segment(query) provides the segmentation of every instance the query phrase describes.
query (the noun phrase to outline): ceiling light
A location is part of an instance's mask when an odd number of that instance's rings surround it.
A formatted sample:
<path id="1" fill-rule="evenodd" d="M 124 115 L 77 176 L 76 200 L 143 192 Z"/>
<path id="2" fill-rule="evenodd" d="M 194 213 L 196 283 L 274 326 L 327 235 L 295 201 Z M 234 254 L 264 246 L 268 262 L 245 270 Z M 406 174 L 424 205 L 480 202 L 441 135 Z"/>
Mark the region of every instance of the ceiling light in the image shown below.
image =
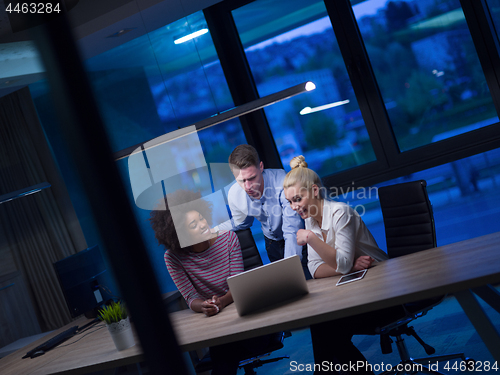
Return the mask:
<path id="1" fill-rule="evenodd" d="M 309 107 L 306 107 L 302 109 L 299 113 L 302 115 L 310 114 L 311 113 L 320 111 L 335 107 L 346 104 L 350 102 L 350 100 L 343 100 L 345 101 L 340 101 L 313 108 Z"/>
<path id="2" fill-rule="evenodd" d="M 205 28 L 204 28 L 197 31 L 182 37 L 175 40 L 174 39 L 174 44 L 180 44 L 197 37 L 207 33 L 209 29 Z"/>
<path id="3" fill-rule="evenodd" d="M 115 32 L 115 33 L 108 36 L 107 37 L 107 38 L 114 37 L 118 37 L 123 35 L 137 28 L 125 28 Z"/>
<path id="4" fill-rule="evenodd" d="M 4 84 L 7 86 L 11 85 L 21 80 L 19 79 L 13 79 L 5 81 L 4 80 Z"/>

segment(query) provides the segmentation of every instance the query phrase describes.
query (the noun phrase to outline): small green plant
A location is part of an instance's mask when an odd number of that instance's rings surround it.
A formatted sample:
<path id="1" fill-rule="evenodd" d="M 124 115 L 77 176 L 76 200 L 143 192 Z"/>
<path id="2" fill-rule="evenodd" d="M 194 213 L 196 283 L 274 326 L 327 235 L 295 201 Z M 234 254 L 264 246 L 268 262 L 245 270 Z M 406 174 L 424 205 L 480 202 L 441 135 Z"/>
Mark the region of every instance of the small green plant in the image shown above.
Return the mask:
<path id="1" fill-rule="evenodd" d="M 98 317 L 99 319 L 105 321 L 107 325 L 118 322 L 121 320 L 126 319 L 128 315 L 125 307 L 120 300 L 119 302 L 112 302 L 110 305 L 106 306 L 99 310 Z"/>

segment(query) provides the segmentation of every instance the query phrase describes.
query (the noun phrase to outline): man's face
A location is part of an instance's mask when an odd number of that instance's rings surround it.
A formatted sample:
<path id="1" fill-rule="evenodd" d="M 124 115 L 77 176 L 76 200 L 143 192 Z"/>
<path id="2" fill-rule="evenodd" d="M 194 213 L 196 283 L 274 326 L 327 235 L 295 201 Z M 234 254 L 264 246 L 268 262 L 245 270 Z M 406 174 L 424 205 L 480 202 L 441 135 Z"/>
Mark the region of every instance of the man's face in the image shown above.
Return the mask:
<path id="1" fill-rule="evenodd" d="M 263 193 L 264 189 L 264 181 L 262 173 L 264 168 L 262 162 L 260 162 L 259 167 L 253 166 L 241 169 L 234 169 L 233 172 L 235 175 L 236 181 L 245 191 L 251 198 L 260 199 Z"/>

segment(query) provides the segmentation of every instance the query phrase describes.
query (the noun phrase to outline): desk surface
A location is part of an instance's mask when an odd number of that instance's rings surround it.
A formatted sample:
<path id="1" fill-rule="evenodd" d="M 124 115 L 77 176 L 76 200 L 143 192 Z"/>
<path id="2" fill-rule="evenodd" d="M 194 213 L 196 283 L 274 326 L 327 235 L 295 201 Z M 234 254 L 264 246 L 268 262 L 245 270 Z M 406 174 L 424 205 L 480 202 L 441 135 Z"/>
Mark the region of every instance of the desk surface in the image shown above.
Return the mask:
<path id="1" fill-rule="evenodd" d="M 170 315 L 181 349 L 185 351 L 238 340 L 287 329 L 292 329 L 425 298 L 500 282 L 500 232 L 448 245 L 383 262 L 370 269 L 362 280 L 337 287 L 335 283 L 338 277 L 308 281 L 309 294 L 290 302 L 243 317 L 237 315 L 234 305 L 230 305 L 219 314 L 209 318 L 188 310 L 176 312 Z M 3 375 L 67 373 L 78 374 L 134 363 L 143 360 L 140 344 L 121 352 L 117 352 L 108 331 L 104 328 L 82 338 L 75 344 L 55 349 L 36 359 L 20 359 L 26 352 L 46 339 L 40 340 L 0 360 L 0 367 Z M 77 321 L 69 325 L 84 324 L 83 317 L 81 322 Z M 80 338 L 75 335 L 68 343 Z"/>
<path id="2" fill-rule="evenodd" d="M 142 351 L 136 336 L 136 345 L 131 348 L 118 352 L 106 327 L 102 322 L 95 327 L 79 335 L 75 335 L 59 346 L 36 358 L 22 358 L 28 351 L 67 328 L 76 325 L 83 325 L 90 320 L 83 316 L 68 325 L 41 339 L 15 352 L 0 360 L 0 374 L 5 375 L 33 375 L 70 373 L 75 374 L 84 374 L 89 372 L 103 370 L 133 363 L 141 362 L 143 358 Z"/>
<path id="3" fill-rule="evenodd" d="M 335 285 L 338 277 L 308 281 L 309 294 L 289 303 L 247 316 L 238 317 L 234 305 L 230 305 L 220 314 L 209 318 L 188 310 L 180 311 L 170 315 L 178 336 L 178 340 L 183 350 L 191 350 L 201 347 L 206 347 L 283 330 L 299 328 L 313 324 L 409 302 L 459 291 L 487 284 L 494 284 L 500 282 L 500 231 L 493 234 L 423 251 L 402 257 L 388 260 L 370 268 L 362 280 L 340 286 Z"/>

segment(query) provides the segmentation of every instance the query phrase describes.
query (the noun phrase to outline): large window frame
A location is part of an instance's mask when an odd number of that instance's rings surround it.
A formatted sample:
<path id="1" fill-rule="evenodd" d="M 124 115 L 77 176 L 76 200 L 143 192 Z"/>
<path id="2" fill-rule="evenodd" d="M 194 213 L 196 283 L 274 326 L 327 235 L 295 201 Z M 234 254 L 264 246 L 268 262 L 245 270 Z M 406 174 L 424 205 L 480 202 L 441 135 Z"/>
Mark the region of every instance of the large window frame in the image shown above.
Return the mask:
<path id="1" fill-rule="evenodd" d="M 323 177 L 325 185 L 331 187 L 359 187 L 372 185 L 487 151 L 498 147 L 500 139 L 500 123 L 495 124 L 421 147 L 403 152 L 399 150 L 375 76 L 372 68 L 349 0 L 324 0 L 337 39 L 377 160 L 373 162 Z M 233 10 L 252 2 L 247 0 L 225 1 L 203 10 L 214 39 L 215 46 L 235 104 L 239 105 L 258 98 L 257 90 L 231 14 Z M 500 113 L 500 58 L 497 47 L 498 41 L 493 34 L 493 30 L 485 1 L 467 0 L 460 1 L 497 113 Z M 260 110 L 241 120 L 243 129 L 249 143 L 255 146 L 267 167 L 282 168 L 278 152 L 264 112 Z"/>

